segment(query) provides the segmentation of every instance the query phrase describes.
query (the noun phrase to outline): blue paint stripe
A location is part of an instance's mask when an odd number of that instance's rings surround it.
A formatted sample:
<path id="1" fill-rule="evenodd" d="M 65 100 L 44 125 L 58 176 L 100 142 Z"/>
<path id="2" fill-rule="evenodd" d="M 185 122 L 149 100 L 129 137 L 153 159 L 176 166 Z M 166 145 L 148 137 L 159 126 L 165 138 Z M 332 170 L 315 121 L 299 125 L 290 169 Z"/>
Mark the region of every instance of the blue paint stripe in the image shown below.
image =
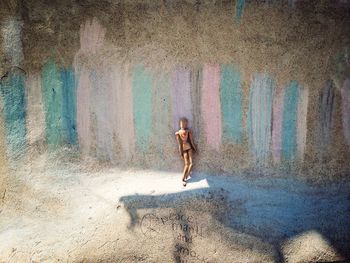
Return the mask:
<path id="1" fill-rule="evenodd" d="M 252 152 L 256 160 L 257 161 L 262 163 L 266 162 L 269 156 L 272 134 L 272 110 L 273 98 L 275 90 L 275 82 L 269 75 L 265 74 L 256 74 L 251 85 L 248 118 L 248 124 L 249 144 Z"/>
<path id="2" fill-rule="evenodd" d="M 7 145 L 7 149 L 8 153 L 11 157 L 16 158 L 25 149 L 26 143 L 26 108 L 25 79 L 24 75 L 20 74 L 10 74 L 8 77 L 0 82 L 0 88 L 1 94 L 3 98 L 4 103 L 5 123 L 5 130 Z"/>
<path id="3" fill-rule="evenodd" d="M 282 157 L 286 160 L 291 160 L 296 157 L 297 149 L 297 117 L 298 109 L 299 89 L 299 85 L 297 81 L 292 81 L 289 85 L 285 87 L 284 100 L 283 122 L 282 125 Z"/>
<path id="4" fill-rule="evenodd" d="M 246 2 L 245 0 L 236 0 L 236 12 L 235 19 L 236 17 L 236 22 L 240 22 L 240 21 L 242 17 Z"/>
<path id="5" fill-rule="evenodd" d="M 76 84 L 75 77 L 73 69 L 69 68 L 70 69 L 62 69 L 61 72 L 63 98 L 62 110 L 63 122 L 65 129 L 66 136 L 68 144 L 76 144 L 77 140 L 76 123 Z"/>
<path id="6" fill-rule="evenodd" d="M 241 81 L 240 72 L 235 68 L 231 65 L 223 65 L 221 68 L 221 78 L 220 89 L 221 105 L 223 120 L 223 140 L 235 143 L 242 143 L 242 96 Z"/>

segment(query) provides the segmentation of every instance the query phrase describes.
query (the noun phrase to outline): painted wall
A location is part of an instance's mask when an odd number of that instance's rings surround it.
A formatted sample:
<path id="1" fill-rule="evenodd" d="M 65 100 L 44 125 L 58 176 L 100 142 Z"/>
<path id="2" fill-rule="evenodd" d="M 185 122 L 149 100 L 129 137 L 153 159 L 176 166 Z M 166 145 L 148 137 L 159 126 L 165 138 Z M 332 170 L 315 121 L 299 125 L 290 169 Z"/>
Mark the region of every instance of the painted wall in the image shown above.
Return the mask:
<path id="1" fill-rule="evenodd" d="M 184 12 L 180 4 L 172 7 L 161 6 L 160 18 L 146 26 L 144 21 L 150 21 L 144 16 L 134 17 L 137 4 L 124 7 L 126 12 L 120 21 L 111 21 L 97 13 L 73 21 L 70 28 L 56 33 L 73 41 L 69 47 L 57 42 L 49 51 L 43 42 L 40 53 L 32 42 L 39 33 L 28 28 L 34 20 L 9 15 L 2 21 L 2 56 L 7 62 L 9 74 L 2 78 L 0 86 L 1 93 L 3 130 L 0 134 L 0 151 L 6 152 L 6 158 L 13 159 L 23 158 L 28 148 L 44 145 L 49 152 L 69 147 L 82 157 L 89 157 L 116 165 L 125 164 L 147 168 L 177 169 L 182 162 L 177 154 L 174 133 L 178 127 L 178 118 L 187 117 L 200 153 L 195 158 L 195 169 L 230 173 L 264 167 L 286 171 L 307 171 L 311 173 L 321 160 L 327 169 L 327 162 L 341 162 L 350 152 L 350 82 L 348 49 L 349 37 L 343 34 L 348 28 L 339 26 L 339 44 L 326 43 L 327 58 L 321 57 L 318 51 L 304 50 L 315 33 L 304 35 L 305 43 L 296 47 L 302 54 L 295 59 L 295 47 L 286 40 L 266 31 L 269 21 L 265 18 L 258 18 L 255 14 L 271 13 L 271 26 L 275 32 L 287 32 L 290 37 L 299 36 L 292 25 L 300 25 L 302 32 L 309 21 L 298 21 L 298 16 L 303 9 L 296 0 L 281 5 L 292 14 L 291 27 L 277 4 L 251 4 L 244 1 L 237 1 L 224 12 L 224 7 L 205 6 L 195 11 L 190 5 L 191 15 L 176 16 L 175 11 Z M 329 165 L 329 173 L 345 174 L 349 170 L 350 164 L 343 162 L 340 168 Z M 336 62 L 324 68 L 316 69 L 322 60 Z M 161 21 L 170 26 L 170 32 L 164 37 Z M 189 17 L 202 22 L 194 34 L 195 24 L 187 20 Z M 213 16 L 217 10 L 223 11 L 222 18 Z M 314 61 L 304 61 L 304 56 L 314 56 Z M 258 33 L 249 33 L 246 28 L 256 28 Z M 287 41 L 285 51 L 278 43 Z M 155 11 L 150 7 L 147 12 L 152 17 Z M 333 19 L 327 14 L 322 14 L 326 21 Z M 28 12 L 32 14 L 37 6 L 33 5 Z M 110 15 L 119 10 L 111 8 Z M 53 21 L 64 28 L 65 24 Z M 145 42 L 148 33 L 151 41 Z M 337 108 L 342 115 L 335 115 Z M 236 46 L 229 44 L 232 38 Z M 311 24 L 312 31 L 318 26 Z M 327 36 L 322 34 L 320 42 Z M 265 47 L 268 42 L 272 47 Z M 237 163 L 236 159 L 245 160 Z"/>

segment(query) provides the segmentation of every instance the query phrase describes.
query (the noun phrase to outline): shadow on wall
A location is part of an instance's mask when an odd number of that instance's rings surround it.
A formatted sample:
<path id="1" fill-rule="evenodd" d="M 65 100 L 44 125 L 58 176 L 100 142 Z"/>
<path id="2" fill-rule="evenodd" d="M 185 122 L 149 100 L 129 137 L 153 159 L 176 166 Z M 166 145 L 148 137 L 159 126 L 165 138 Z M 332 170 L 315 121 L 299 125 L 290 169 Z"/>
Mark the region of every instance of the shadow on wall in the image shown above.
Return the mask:
<path id="1" fill-rule="evenodd" d="M 350 206 L 349 195 L 338 186 L 332 186 L 325 188 L 315 188 L 287 180 L 275 180 L 272 185 L 266 181 L 255 181 L 254 183 L 234 178 L 206 178 L 198 176 L 188 184 L 189 188 L 201 180 L 207 180 L 209 187 L 156 196 L 150 195 L 139 195 L 125 196 L 120 199 L 130 216 L 129 230 L 139 226 L 143 234 L 149 237 L 160 234 L 161 230 L 168 224 L 170 228 L 182 231 L 176 239 L 174 258 L 176 262 L 181 262 L 181 255 L 190 256 L 193 236 L 201 235 L 205 232 L 211 232 L 220 233 L 221 229 L 229 229 L 230 234 L 220 239 L 234 246 L 240 246 L 246 249 L 253 249 L 277 262 L 284 262 L 287 258 L 294 257 L 301 251 L 301 257 L 309 257 L 297 261 L 309 260 L 316 262 L 331 260 L 350 259 L 350 223 L 348 219 L 350 215 Z M 321 258 L 325 248 L 333 252 L 333 258 Z M 141 218 L 137 211 L 142 209 L 151 210 L 153 213 L 146 214 Z M 209 214 L 215 224 L 211 224 L 202 217 L 203 213 Z M 167 216 L 162 216 L 162 209 L 169 209 L 174 212 Z M 310 249 L 309 253 L 305 255 L 305 249 Z M 321 255 L 319 259 L 309 258 Z M 233 234 L 234 238 L 228 238 Z M 251 240 L 255 240 L 251 246 Z M 206 255 L 208 258 L 213 255 Z"/>

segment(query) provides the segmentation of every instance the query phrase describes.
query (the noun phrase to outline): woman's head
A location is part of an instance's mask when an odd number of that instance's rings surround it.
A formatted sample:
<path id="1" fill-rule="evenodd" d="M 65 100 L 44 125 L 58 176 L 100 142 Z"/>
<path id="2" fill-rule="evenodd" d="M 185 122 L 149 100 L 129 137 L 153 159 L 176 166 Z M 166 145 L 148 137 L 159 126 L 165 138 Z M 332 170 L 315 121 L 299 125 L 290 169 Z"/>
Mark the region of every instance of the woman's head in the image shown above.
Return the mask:
<path id="1" fill-rule="evenodd" d="M 188 120 L 185 118 L 181 118 L 179 121 L 179 125 L 181 129 L 186 129 L 188 124 Z"/>

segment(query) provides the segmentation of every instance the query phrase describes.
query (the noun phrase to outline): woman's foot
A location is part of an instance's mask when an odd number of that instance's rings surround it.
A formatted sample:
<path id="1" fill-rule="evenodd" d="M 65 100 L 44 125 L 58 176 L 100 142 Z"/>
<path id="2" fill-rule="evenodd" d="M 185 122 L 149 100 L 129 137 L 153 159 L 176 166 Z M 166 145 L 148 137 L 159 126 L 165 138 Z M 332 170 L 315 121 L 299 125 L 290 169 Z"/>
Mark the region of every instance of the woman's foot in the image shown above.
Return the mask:
<path id="1" fill-rule="evenodd" d="M 185 187 L 187 185 L 186 181 L 183 181 L 183 186 Z"/>

